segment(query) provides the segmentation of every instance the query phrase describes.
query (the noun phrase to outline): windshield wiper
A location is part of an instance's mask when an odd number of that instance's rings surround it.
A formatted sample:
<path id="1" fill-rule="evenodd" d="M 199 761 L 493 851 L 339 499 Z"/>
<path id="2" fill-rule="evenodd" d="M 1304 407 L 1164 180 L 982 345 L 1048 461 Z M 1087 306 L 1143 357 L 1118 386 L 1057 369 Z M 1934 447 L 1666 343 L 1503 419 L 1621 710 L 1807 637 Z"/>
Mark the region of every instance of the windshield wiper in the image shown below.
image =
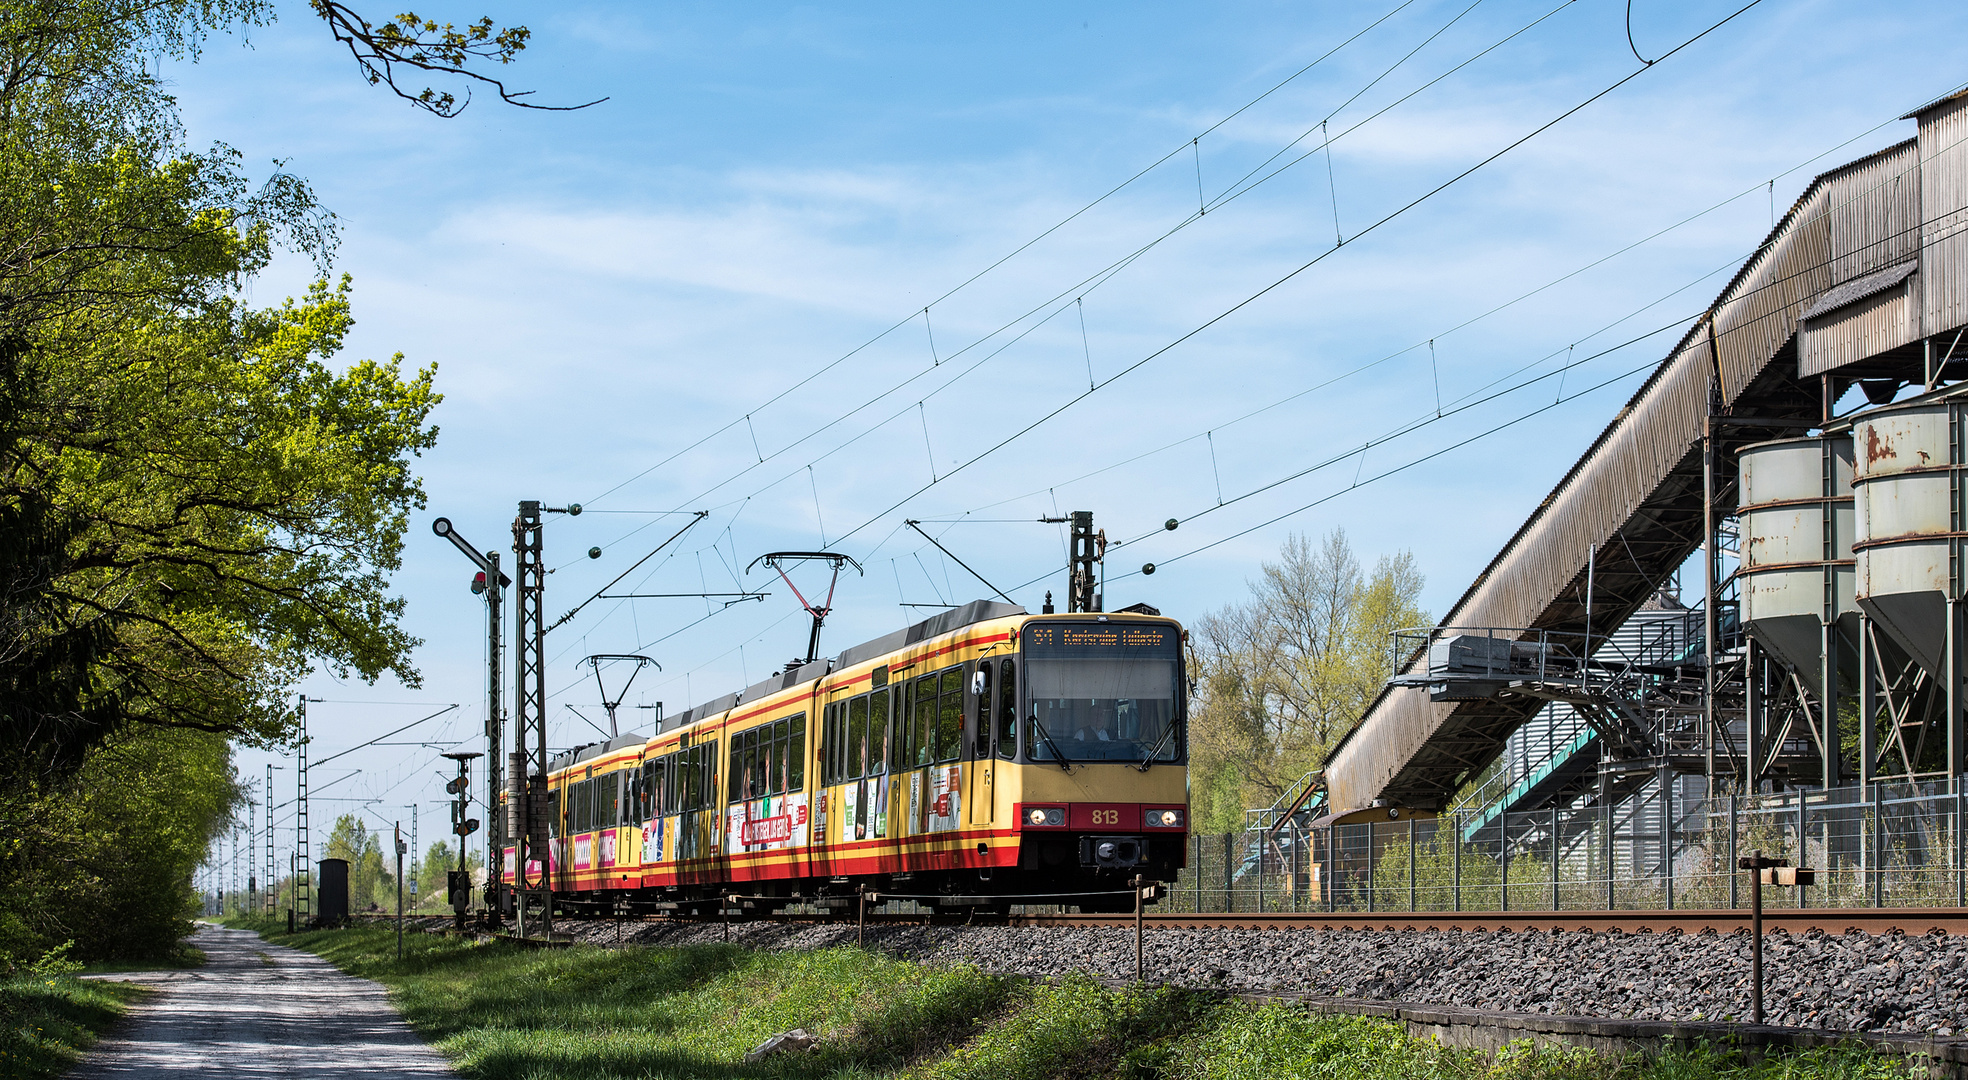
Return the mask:
<path id="1" fill-rule="evenodd" d="M 1145 773 L 1152 765 L 1156 756 L 1170 741 L 1175 733 L 1176 727 L 1175 723 L 1171 722 L 1160 739 L 1149 751 L 1139 764 L 1134 766 L 1137 770 Z"/>
<path id="2" fill-rule="evenodd" d="M 1053 755 L 1064 771 L 1070 774 L 1072 770 L 1071 763 L 1052 739 L 1043 724 L 1035 714 L 1030 718 L 1033 728 Z"/>

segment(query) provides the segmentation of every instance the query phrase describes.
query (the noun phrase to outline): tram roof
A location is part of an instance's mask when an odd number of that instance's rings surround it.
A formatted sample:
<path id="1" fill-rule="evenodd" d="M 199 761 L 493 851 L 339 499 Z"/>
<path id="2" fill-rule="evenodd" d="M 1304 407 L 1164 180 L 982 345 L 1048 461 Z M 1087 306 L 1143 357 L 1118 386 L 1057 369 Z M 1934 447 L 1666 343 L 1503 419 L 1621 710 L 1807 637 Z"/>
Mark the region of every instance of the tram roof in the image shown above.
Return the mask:
<path id="1" fill-rule="evenodd" d="M 849 647 L 833 658 L 825 658 L 778 673 L 737 692 L 730 693 L 695 706 L 659 723 L 656 734 L 681 727 L 762 697 L 820 677 L 832 671 L 853 666 L 931 638 L 980 622 L 1028 613 L 1023 606 L 981 599 L 950 609 L 899 630 Z M 550 772 L 648 740 L 652 735 L 629 732 L 555 756 L 549 766 Z"/>

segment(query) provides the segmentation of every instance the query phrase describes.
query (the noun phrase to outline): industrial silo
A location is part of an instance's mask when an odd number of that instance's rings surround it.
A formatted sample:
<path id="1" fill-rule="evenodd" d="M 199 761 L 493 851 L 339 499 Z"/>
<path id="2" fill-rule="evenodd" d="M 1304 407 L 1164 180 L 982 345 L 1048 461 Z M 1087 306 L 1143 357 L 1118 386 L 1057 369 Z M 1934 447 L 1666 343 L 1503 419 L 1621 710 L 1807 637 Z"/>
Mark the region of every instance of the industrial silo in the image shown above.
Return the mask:
<path id="1" fill-rule="evenodd" d="M 1796 674 L 1810 692 L 1823 702 L 1827 672 L 1834 681 L 1834 696 L 1852 696 L 1858 673 L 1861 620 L 1854 594 L 1854 543 L 1853 442 L 1849 436 L 1829 435 L 1776 440 L 1752 445 L 1740 451 L 1741 594 L 1744 625 L 1762 647 Z"/>
<path id="2" fill-rule="evenodd" d="M 1958 392 L 1881 407 L 1855 417 L 1851 426 L 1856 453 L 1854 483 L 1855 508 L 1856 599 L 1878 627 L 1932 675 L 1942 675 L 1951 599 L 1960 598 L 1962 570 L 1955 558 L 1962 541 L 1961 485 L 1964 456 L 1963 440 L 1968 438 L 1968 404 Z"/>

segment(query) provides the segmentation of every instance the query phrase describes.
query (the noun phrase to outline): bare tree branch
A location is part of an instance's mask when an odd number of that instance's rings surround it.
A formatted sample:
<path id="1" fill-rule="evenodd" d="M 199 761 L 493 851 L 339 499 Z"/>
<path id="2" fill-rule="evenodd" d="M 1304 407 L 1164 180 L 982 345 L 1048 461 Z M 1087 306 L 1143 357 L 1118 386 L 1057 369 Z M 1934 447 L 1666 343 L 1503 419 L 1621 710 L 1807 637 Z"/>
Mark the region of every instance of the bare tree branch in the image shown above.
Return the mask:
<path id="1" fill-rule="evenodd" d="M 512 91 L 503 81 L 473 69 L 474 63 L 510 64 L 526 46 L 531 32 L 524 26 L 497 28 L 488 16 L 461 27 L 429 20 L 408 11 L 376 27 L 339 0 L 309 0 L 312 10 L 327 23 L 335 39 L 347 47 L 369 83 L 387 85 L 397 96 L 444 119 L 458 115 L 472 100 L 469 87 L 462 101 L 450 92 L 427 87 L 414 93 L 398 83 L 399 68 L 466 79 L 493 88 L 505 102 L 519 107 L 547 111 L 573 111 L 601 103 L 606 97 L 578 105 L 564 106 L 544 105 L 525 100 L 533 91 Z"/>

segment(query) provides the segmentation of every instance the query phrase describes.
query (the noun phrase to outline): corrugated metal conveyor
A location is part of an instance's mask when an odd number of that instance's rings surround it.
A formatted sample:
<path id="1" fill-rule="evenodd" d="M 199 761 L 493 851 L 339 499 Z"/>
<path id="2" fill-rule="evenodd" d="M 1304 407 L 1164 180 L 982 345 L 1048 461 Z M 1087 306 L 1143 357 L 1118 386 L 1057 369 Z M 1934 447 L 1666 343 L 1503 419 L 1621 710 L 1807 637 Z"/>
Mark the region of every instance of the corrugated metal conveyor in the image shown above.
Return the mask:
<path id="1" fill-rule="evenodd" d="M 1444 617 L 1442 626 L 1526 628 L 1576 634 L 1586 630 L 1587 562 L 1595 563 L 1590 624 L 1597 632 L 1624 624 L 1703 543 L 1707 514 L 1730 514 L 1737 504 L 1735 454 L 1743 446 L 1809 430 L 1822 422 L 1828 401 L 1855 379 L 1903 369 L 1920 344 L 1968 323 L 1968 308 L 1953 293 L 1968 293 L 1968 183 L 1940 183 L 1941 177 L 1968 175 L 1968 97 L 1957 95 L 1919 110 L 1920 136 L 1817 177 L 1738 273 Z M 1531 698 L 1434 702 L 1426 686 L 1387 686 L 1361 723 L 1335 750 L 1325 770 L 1328 807 L 1338 813 L 1382 803 L 1434 809 L 1495 759 L 1509 736 L 1544 703 Z M 1882 331 L 1872 321 L 1831 342 L 1839 311 L 1879 306 L 1866 299 L 1881 289 L 1906 296 L 1907 319 Z M 1426 672 L 1426 656 L 1411 657 L 1402 673 Z M 1859 303 L 1828 296 L 1838 289 L 1861 296 Z M 1909 259 L 1920 259 L 1918 274 L 1903 271 Z"/>

